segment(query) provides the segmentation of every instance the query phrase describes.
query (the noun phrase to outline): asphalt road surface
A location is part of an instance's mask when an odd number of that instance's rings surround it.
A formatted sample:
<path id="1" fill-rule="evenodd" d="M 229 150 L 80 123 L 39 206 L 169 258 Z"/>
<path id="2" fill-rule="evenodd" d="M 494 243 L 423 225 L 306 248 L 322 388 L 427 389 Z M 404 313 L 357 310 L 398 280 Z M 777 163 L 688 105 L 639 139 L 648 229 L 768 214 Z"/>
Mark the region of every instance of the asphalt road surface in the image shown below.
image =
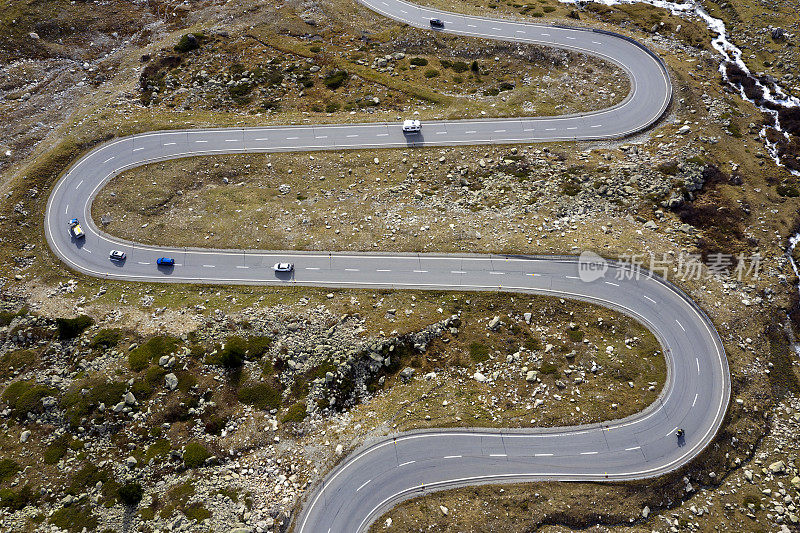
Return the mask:
<path id="1" fill-rule="evenodd" d="M 621 137 L 649 127 L 663 115 L 672 97 L 671 84 L 660 60 L 640 45 L 612 34 L 534 24 L 478 18 L 440 12 L 395 0 L 361 0 L 369 9 L 425 29 L 433 16 L 444 20 L 444 31 L 503 40 L 551 45 L 597 55 L 621 66 L 632 79 L 632 91 L 622 103 L 606 110 L 564 117 L 425 122 L 420 134 L 404 136 L 398 123 L 191 130 L 153 132 L 110 141 L 87 154 L 58 182 L 48 201 L 44 232 L 51 248 L 71 269 L 102 278 L 138 281 L 407 288 L 528 292 L 584 300 L 617 309 L 643 322 L 661 341 L 668 362 L 669 376 L 658 402 L 628 419 L 582 427 L 493 431 L 471 429 L 406 433 L 374 442 L 354 452 L 308 495 L 294 528 L 302 532 L 362 532 L 378 516 L 400 500 L 434 490 L 474 484 L 542 480 L 621 480 L 656 476 L 678 468 L 696 456 L 712 440 L 723 419 L 730 395 L 730 380 L 722 344 L 710 321 L 681 291 L 660 279 L 612 263 L 599 279 L 582 281 L 577 259 L 512 256 L 314 253 L 168 248 L 134 244 L 105 234 L 93 224 L 90 214 L 92 200 L 107 181 L 124 170 L 155 161 L 195 155 L 232 153 L 525 142 Z M 66 222 L 78 217 L 87 235 L 75 240 Z M 294 273 L 273 273 L 271 265 L 280 261 L 294 262 Z M 115 248 L 128 254 L 124 262 L 111 262 L 108 253 Z M 175 266 L 158 268 L 158 257 L 173 257 Z M 674 433 L 680 427 L 687 432 L 680 443 Z"/>

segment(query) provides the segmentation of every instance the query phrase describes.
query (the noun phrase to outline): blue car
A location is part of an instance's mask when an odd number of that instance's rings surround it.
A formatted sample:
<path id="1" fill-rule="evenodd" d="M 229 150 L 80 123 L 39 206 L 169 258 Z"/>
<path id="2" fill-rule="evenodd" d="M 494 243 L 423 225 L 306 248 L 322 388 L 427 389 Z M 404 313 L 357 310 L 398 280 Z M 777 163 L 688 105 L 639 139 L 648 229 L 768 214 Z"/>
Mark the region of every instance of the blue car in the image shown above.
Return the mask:
<path id="1" fill-rule="evenodd" d="M 163 257 L 159 258 L 158 258 L 156 262 L 158 266 L 174 266 L 175 262 L 173 258 Z"/>

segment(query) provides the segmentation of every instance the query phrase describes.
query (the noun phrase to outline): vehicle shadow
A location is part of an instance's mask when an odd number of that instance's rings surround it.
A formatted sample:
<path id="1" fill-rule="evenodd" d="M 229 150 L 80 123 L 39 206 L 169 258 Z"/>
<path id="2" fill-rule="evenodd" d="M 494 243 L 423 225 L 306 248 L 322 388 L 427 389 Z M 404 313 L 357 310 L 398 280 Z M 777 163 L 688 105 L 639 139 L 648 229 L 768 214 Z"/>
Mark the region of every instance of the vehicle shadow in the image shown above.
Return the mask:
<path id="1" fill-rule="evenodd" d="M 413 147 L 422 145 L 426 142 L 424 136 L 421 132 L 417 133 L 408 133 L 404 134 L 405 140 L 408 147 Z"/>
<path id="2" fill-rule="evenodd" d="M 85 245 L 86 239 L 85 237 L 79 238 L 75 237 L 70 231 L 70 238 L 72 243 L 79 249 L 83 248 Z"/>
<path id="3" fill-rule="evenodd" d="M 120 268 L 124 267 L 127 260 L 127 257 L 126 259 L 120 260 L 110 260 L 111 264 L 118 268 Z"/>
<path id="4" fill-rule="evenodd" d="M 281 272 L 275 271 L 274 273 L 276 278 L 283 281 L 291 281 L 294 277 L 294 272 Z"/>
<path id="5" fill-rule="evenodd" d="M 685 446 L 686 443 L 684 434 L 682 435 L 677 438 L 678 446 L 681 447 Z"/>
<path id="6" fill-rule="evenodd" d="M 174 265 L 157 265 L 157 269 L 162 273 L 168 275 L 173 273 L 174 269 Z"/>

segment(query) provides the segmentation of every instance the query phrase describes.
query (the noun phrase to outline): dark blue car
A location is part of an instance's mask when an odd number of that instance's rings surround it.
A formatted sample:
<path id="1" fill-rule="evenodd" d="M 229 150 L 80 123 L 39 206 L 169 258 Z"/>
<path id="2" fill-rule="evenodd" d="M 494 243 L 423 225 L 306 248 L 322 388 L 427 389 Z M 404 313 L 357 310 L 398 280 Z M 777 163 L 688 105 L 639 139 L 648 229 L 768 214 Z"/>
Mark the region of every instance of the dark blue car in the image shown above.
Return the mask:
<path id="1" fill-rule="evenodd" d="M 159 258 L 158 258 L 156 262 L 158 266 L 174 266 L 175 262 L 173 258 L 163 257 Z"/>

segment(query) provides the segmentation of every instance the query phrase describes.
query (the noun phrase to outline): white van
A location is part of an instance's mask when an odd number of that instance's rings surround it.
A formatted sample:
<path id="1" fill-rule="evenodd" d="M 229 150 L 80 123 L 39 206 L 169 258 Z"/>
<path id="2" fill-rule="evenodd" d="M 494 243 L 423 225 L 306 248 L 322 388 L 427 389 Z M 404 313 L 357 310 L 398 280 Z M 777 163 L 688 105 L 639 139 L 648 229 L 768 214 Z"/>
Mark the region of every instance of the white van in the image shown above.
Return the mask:
<path id="1" fill-rule="evenodd" d="M 402 125 L 402 129 L 404 133 L 419 133 L 421 130 L 421 122 L 418 120 L 405 120 Z"/>

